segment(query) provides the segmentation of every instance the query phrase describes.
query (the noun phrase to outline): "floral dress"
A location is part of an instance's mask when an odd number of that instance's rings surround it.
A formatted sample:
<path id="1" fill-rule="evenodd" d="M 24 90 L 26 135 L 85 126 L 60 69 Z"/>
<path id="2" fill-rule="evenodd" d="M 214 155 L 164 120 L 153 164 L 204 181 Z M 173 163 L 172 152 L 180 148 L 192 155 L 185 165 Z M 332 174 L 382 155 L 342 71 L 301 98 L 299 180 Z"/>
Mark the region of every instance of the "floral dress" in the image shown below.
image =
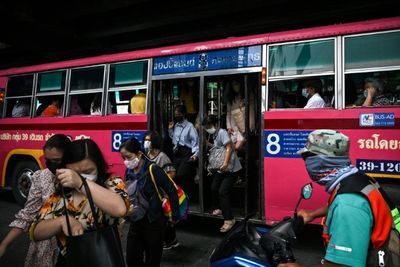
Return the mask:
<path id="1" fill-rule="evenodd" d="M 47 200 L 54 191 L 55 189 L 54 182 L 55 184 L 55 176 L 47 169 L 37 171 L 32 175 L 31 186 L 25 206 L 15 216 L 15 220 L 8 227 L 17 228 L 27 231 L 31 223 L 35 218 L 40 208 Z M 51 239 L 30 243 L 25 262 L 25 267 L 50 267 L 54 266 L 58 255 L 58 250 L 56 238 L 51 238 Z"/>
<path id="2" fill-rule="evenodd" d="M 55 192 L 42 206 L 35 220 L 32 224 L 29 231 L 31 239 L 33 240 L 33 233 L 37 224 L 42 220 L 53 219 L 64 215 L 64 204 L 62 196 L 60 192 Z M 66 195 L 69 216 L 72 216 L 80 222 L 86 233 L 94 229 L 94 220 L 88 199 L 85 197 L 78 206 L 74 206 L 72 196 L 72 192 Z M 126 187 L 124 183 L 120 177 L 112 176 L 104 182 L 106 188 L 112 189 L 123 198 L 123 199 L 128 211 L 130 204 Z M 122 219 L 113 217 L 98 209 L 99 225 L 111 225 L 115 224 L 119 225 L 123 221 Z M 66 255 L 66 238 L 63 232 L 56 236 L 62 255 Z"/>

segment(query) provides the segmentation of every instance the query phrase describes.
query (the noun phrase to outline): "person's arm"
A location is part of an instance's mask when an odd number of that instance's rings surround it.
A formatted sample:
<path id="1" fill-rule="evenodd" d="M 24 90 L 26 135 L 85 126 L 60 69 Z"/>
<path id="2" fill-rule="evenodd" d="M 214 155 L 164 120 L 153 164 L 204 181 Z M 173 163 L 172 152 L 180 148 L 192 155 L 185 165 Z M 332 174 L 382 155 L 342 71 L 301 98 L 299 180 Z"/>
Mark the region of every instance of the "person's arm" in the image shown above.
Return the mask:
<path id="1" fill-rule="evenodd" d="M 11 229 L 6 236 L 2 241 L 0 244 L 0 258 L 3 256 L 7 248 L 19 235 L 23 233 L 23 230 L 15 227 Z"/>
<path id="2" fill-rule="evenodd" d="M 377 92 L 376 88 L 372 87 L 367 88 L 368 94 L 363 104 L 361 105 L 364 107 L 368 106 L 372 106 L 374 101 L 375 95 L 376 97 Z"/>
<path id="3" fill-rule="evenodd" d="M 230 160 L 233 152 L 233 145 L 230 138 L 229 137 L 228 133 L 224 130 L 220 130 L 217 138 L 219 137 L 226 148 L 226 152 L 223 164 L 220 168 L 220 170 L 224 172 L 227 171 L 229 163 Z"/>
<path id="4" fill-rule="evenodd" d="M 69 232 L 67 227 L 66 218 L 65 216 L 61 216 L 53 219 L 43 220 L 37 222 L 33 227 L 31 236 L 33 240 L 38 241 L 45 240 L 57 235 L 62 232 L 68 236 Z M 69 215 L 69 220 L 71 229 L 71 233 L 73 236 L 82 235 L 84 231 L 82 224 L 77 220 Z"/>
<path id="5" fill-rule="evenodd" d="M 105 188 L 90 180 L 86 180 L 92 196 L 95 205 L 104 212 L 109 215 L 113 217 L 121 217 L 125 216 L 127 212 L 127 208 L 125 204 L 123 199 L 112 189 Z M 69 169 L 57 169 L 57 177 L 60 181 L 63 186 L 73 188 L 78 191 L 86 195 L 86 192 L 84 186 L 81 187 L 82 183 L 81 177 L 74 171 Z"/>
<path id="6" fill-rule="evenodd" d="M 199 138 L 197 130 L 191 124 L 189 131 L 190 138 L 191 142 L 192 153 L 193 153 L 192 157 L 193 159 L 197 159 L 199 151 Z"/>
<path id="7" fill-rule="evenodd" d="M 327 215 L 328 213 L 328 205 L 326 205 L 314 210 L 301 210 L 296 214 L 299 216 L 303 217 L 304 221 L 304 223 L 308 223 L 314 220 L 314 219 L 323 217 Z"/>

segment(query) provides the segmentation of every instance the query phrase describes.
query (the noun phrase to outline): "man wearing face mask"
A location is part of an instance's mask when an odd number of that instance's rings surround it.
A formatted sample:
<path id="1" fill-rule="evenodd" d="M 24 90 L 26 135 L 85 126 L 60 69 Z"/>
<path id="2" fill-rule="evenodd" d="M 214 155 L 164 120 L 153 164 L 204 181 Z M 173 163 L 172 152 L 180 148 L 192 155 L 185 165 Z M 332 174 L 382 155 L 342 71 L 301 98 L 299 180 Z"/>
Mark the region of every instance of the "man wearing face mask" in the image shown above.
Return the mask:
<path id="1" fill-rule="evenodd" d="M 377 255 L 389 239 L 393 221 L 389 207 L 380 191 L 379 186 L 376 182 L 352 165 L 348 155 L 349 149 L 349 138 L 342 133 L 332 130 L 315 130 L 309 134 L 305 147 L 299 151 L 304 160 L 308 174 L 313 181 L 324 187 L 330 195 L 327 205 L 313 211 L 305 210 L 298 211 L 298 215 L 304 218 L 305 223 L 309 222 L 316 218 L 325 216 L 323 220 L 323 237 L 326 247 L 326 252 L 321 266 L 378 266 Z M 382 259 L 385 264 L 380 266 L 397 266 L 390 264 L 391 258 Z M 302 266 L 298 263 L 279 264 L 278 267 L 291 266 Z M 386 251 L 387 257 L 390 252 Z"/>
<path id="2" fill-rule="evenodd" d="M 32 175 L 31 185 L 25 206 L 15 216 L 16 219 L 9 225 L 11 229 L 7 235 L 0 244 L 0 259 L 5 252 L 8 246 L 22 233 L 27 231 L 29 226 L 32 222 L 43 203 L 48 199 L 50 195 L 54 192 L 56 180 L 55 174 L 57 169 L 62 168 L 64 164 L 62 160 L 64 151 L 71 142 L 67 136 L 62 134 L 56 134 L 49 138 L 43 148 L 45 162 L 47 168 L 36 172 Z M 39 266 L 50 267 L 54 266 L 58 255 L 58 251 L 57 242 L 55 238 L 50 239 L 38 242 L 31 242 L 28 251 L 25 262 L 25 266 Z"/>
<path id="3" fill-rule="evenodd" d="M 320 80 L 321 79 L 315 79 L 307 80 L 304 85 L 306 87 L 302 89 L 302 94 L 304 97 L 308 99 L 307 103 L 304 109 L 321 108 L 325 107 L 325 102 L 319 93 L 321 92 L 322 88 L 322 84 Z"/>
<path id="4" fill-rule="evenodd" d="M 175 122 L 169 122 L 169 135 L 172 140 L 173 146 L 173 161 L 177 170 L 176 179 L 177 183 L 183 187 L 184 191 L 188 193 L 190 198 L 194 200 L 194 178 L 196 174 L 196 169 L 199 150 L 199 138 L 198 133 L 193 124 L 186 119 L 186 109 L 184 105 L 177 105 L 174 110 L 174 118 Z"/>

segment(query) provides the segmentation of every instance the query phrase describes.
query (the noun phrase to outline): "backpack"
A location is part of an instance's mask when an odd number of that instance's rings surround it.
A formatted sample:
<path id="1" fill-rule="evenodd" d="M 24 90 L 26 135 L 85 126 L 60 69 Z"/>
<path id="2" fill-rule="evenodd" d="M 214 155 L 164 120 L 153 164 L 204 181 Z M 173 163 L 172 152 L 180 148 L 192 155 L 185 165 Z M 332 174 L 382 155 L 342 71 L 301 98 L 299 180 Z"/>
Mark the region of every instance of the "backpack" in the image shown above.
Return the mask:
<path id="1" fill-rule="evenodd" d="M 128 192 L 129 199 L 131 203 L 132 210 L 129 211 L 128 216 L 129 220 L 133 222 L 134 222 L 138 221 L 142 219 L 146 213 L 149 206 L 149 202 L 148 201 L 143 194 L 142 190 L 140 189 L 139 180 L 141 179 L 137 179 L 133 181 L 126 181 Z"/>
<path id="2" fill-rule="evenodd" d="M 393 267 L 400 266 L 400 238 L 398 230 L 399 221 L 398 218 L 398 210 L 396 206 L 387 194 L 372 177 L 360 172 L 347 177 L 352 179 L 346 179 L 342 182 L 340 184 L 337 194 L 346 193 L 357 193 L 368 199 L 368 197 L 363 193 L 363 189 L 367 186 L 372 186 L 378 190 L 388 206 L 391 212 L 393 221 L 390 233 L 385 243 L 382 247 L 375 249 L 371 244 L 369 248 L 366 265 L 367 267 L 380 266 Z"/>

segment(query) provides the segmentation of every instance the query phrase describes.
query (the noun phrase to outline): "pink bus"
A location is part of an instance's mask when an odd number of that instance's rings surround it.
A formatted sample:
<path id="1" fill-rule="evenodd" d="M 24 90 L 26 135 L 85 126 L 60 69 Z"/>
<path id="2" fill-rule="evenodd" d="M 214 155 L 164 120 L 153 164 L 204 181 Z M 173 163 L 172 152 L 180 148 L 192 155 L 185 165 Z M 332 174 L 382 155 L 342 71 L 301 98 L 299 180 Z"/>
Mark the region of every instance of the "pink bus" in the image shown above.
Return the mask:
<path id="1" fill-rule="evenodd" d="M 310 130 L 325 128 L 340 130 L 351 138 L 350 156 L 354 165 L 378 179 L 399 204 L 400 193 L 400 17 L 375 20 L 278 32 L 121 53 L 4 70 L 0 70 L 0 130 L 0 187 L 11 187 L 16 199 L 22 204 L 28 192 L 30 177 L 34 171 L 44 166 L 41 149 L 47 139 L 54 133 L 65 133 L 73 139 L 92 138 L 99 144 L 113 172 L 123 176 L 124 168 L 118 152 L 119 145 L 125 139 L 136 135 L 140 140 L 147 129 L 159 131 L 164 138 L 164 149 L 168 154 L 171 149 L 167 131 L 168 122 L 172 120 L 173 108 L 179 104 L 186 104 L 188 119 L 198 127 L 200 142 L 200 156 L 194 181 L 195 192 L 190 201 L 190 213 L 199 216 L 212 216 L 210 204 L 210 178 L 206 172 L 207 156 L 205 143 L 208 137 L 200 122 L 206 114 L 219 115 L 221 127 L 226 128 L 232 119 L 227 110 L 234 82 L 241 89 L 244 107 L 243 128 L 244 145 L 238 154 L 243 166 L 232 192 L 232 202 L 235 216 L 239 218 L 256 211 L 256 220 L 270 224 L 292 214 L 301 186 L 309 180 L 302 160 L 295 152 L 303 146 Z M 304 108 L 308 102 L 303 88 L 310 81 L 316 82 L 322 105 L 312 109 Z M 317 186 L 311 201 L 304 202 L 304 208 L 315 208 L 326 201 L 327 194 Z M 378 88 L 374 103 L 365 103 L 364 90 L 372 85 Z M 44 117 L 43 109 L 50 105 L 57 107 L 58 115 Z"/>

